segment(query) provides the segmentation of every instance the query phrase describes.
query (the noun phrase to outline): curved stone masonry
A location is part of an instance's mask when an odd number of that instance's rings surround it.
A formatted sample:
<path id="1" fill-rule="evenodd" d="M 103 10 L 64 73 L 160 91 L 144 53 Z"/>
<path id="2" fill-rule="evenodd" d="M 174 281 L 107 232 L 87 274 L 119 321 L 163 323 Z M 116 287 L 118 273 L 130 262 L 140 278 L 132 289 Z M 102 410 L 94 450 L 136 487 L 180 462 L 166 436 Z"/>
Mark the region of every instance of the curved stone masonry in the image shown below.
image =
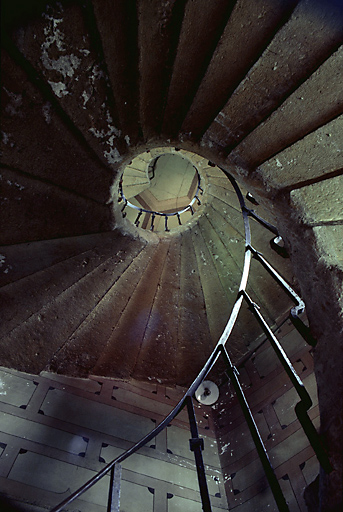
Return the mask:
<path id="1" fill-rule="evenodd" d="M 64 345 L 66 367 L 72 368 L 74 348 L 83 369 L 89 364 L 87 348 L 107 340 L 146 267 L 148 273 L 138 290 L 146 292 L 145 282 L 152 283 L 174 298 L 183 297 L 177 308 L 189 309 L 191 317 L 205 309 L 209 320 L 219 309 L 230 290 L 225 256 L 220 237 L 224 229 L 224 191 L 211 185 L 218 196 L 191 231 L 174 237 L 167 251 L 157 234 L 145 232 L 145 238 L 154 235 L 156 254 L 153 245 L 127 237 L 111 232 L 111 221 L 123 229 L 120 211 L 111 215 L 108 190 L 125 159 L 129 160 L 139 150 L 167 144 L 197 152 L 224 168 L 247 186 L 261 204 L 273 209 L 307 307 L 311 330 L 318 340 L 314 355 L 321 413 L 321 430 L 327 441 L 336 472 L 321 482 L 321 510 L 332 510 L 342 497 L 342 423 L 338 404 L 342 398 L 341 345 L 336 341 L 342 339 L 342 150 L 342 11 L 341 2 L 312 0 L 276 2 L 223 2 L 141 0 L 137 3 L 94 0 L 87 2 L 13 2 L 4 3 L 3 74 L 2 161 L 1 264 L 4 300 L 0 329 L 14 329 L 4 333 L 2 355 L 12 346 L 16 364 L 32 364 L 36 372 L 45 351 Z M 139 303 L 132 302 L 123 321 L 130 325 Z M 167 252 L 168 266 L 175 274 L 168 275 L 157 265 Z M 192 290 L 198 290 L 198 311 L 193 311 Z M 166 350 L 174 347 L 174 336 L 162 340 Z M 158 294 L 151 318 L 156 319 L 161 298 Z M 185 367 L 192 361 L 181 343 Z M 185 319 L 180 313 L 180 333 L 186 334 Z M 274 297 L 267 303 L 272 319 L 275 302 Z M 211 285 L 220 292 L 211 303 Z M 145 332 L 154 334 L 152 321 Z M 191 272 L 199 269 L 201 281 Z M 69 319 L 63 314 L 66 310 L 73 312 Z M 117 299 L 110 307 L 109 297 Z"/>
<path id="2" fill-rule="evenodd" d="M 198 169 L 195 155 L 189 152 L 167 147 L 157 148 L 152 156 L 149 150 L 140 154 L 125 166 L 119 185 L 119 200 L 123 217 L 127 217 L 135 226 L 160 232 L 181 231 L 186 228 L 179 228 L 183 225 L 189 226 L 194 215 L 201 205 L 203 201 L 204 184 Z"/>
<path id="3" fill-rule="evenodd" d="M 144 151 L 122 165 L 120 171 L 111 188 L 113 215 L 116 220 L 116 225 L 128 233 L 145 237 L 151 240 L 155 239 L 154 234 L 161 236 L 179 234 L 195 226 L 201 216 L 207 212 L 206 206 L 211 201 L 211 197 L 208 193 L 208 188 L 211 178 L 207 171 L 213 167 L 208 160 L 193 152 L 170 146 L 163 146 Z M 177 172 L 178 160 L 188 163 L 188 168 L 181 169 L 178 177 Z M 169 157 L 175 159 L 175 162 L 164 162 L 159 166 L 160 161 Z M 154 229 L 151 230 L 152 215 L 155 211 Z M 170 176 L 166 175 L 174 164 L 176 168 Z M 154 166 L 158 177 L 152 178 Z M 226 182 L 227 178 L 221 171 L 217 170 Z M 141 208 L 144 214 L 137 218 Z M 151 238 L 147 231 L 153 231 Z M 168 217 L 166 230 L 165 217 Z"/>

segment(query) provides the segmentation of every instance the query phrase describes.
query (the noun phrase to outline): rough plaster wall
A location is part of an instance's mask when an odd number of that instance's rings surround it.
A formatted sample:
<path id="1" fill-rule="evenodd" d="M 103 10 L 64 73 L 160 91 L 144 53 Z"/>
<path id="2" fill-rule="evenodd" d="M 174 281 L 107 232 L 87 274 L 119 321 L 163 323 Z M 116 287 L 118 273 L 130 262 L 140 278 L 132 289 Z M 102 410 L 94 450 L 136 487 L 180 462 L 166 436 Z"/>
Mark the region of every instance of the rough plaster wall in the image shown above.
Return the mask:
<path id="1" fill-rule="evenodd" d="M 307 311 L 312 331 L 318 342 L 314 352 L 315 370 L 318 386 L 318 390 L 321 418 L 321 433 L 329 448 L 330 456 L 334 470 L 330 475 L 322 475 L 326 483 L 319 498 L 323 510 L 334 510 L 341 499 L 342 471 L 342 412 L 343 408 L 342 357 L 343 328 L 342 297 L 343 268 L 336 259 L 333 264 L 331 257 L 327 257 L 335 243 L 335 234 L 341 231 L 339 225 L 333 233 L 331 226 L 323 227 L 324 234 L 308 227 L 301 227 L 296 234 L 287 230 L 287 237 L 292 248 L 292 262 L 302 288 L 302 293 L 307 305 Z M 339 251 L 342 244 L 340 237 L 337 249 Z"/>
<path id="2" fill-rule="evenodd" d="M 45 372 L 38 376 L 0 369 L 0 464 L 1 498 L 7 499 L 15 509 L 36 512 L 50 510 L 64 499 L 113 459 L 130 447 L 153 429 L 176 404 L 184 393 L 182 388 L 170 388 L 157 384 L 134 381 L 127 382 L 97 378 L 83 379 L 68 378 Z M 197 511 L 201 506 L 193 454 L 189 449 L 190 435 L 186 411 L 182 411 L 178 417 L 159 435 L 137 453 L 122 464 L 121 499 L 121 509 L 130 512 L 141 510 L 148 512 L 162 512 Z M 204 459 L 209 482 L 209 489 L 214 512 L 227 509 L 212 421 L 204 407 L 195 406 L 200 435 L 205 439 Z M 69 510 L 79 509 L 85 512 L 102 512 L 106 510 L 109 479 L 107 476 L 70 506 Z"/>

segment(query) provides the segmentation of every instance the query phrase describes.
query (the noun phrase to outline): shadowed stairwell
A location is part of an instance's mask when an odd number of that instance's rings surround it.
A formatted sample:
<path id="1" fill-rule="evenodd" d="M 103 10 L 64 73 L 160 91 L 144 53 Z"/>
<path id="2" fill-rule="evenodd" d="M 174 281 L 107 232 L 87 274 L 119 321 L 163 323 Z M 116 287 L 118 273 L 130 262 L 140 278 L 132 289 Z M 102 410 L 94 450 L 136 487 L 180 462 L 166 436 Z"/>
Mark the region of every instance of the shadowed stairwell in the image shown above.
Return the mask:
<path id="1" fill-rule="evenodd" d="M 241 207 L 229 174 L 239 183 L 249 215 L 254 249 L 262 253 L 304 300 L 307 314 L 301 317 L 318 344 L 307 346 L 287 318 L 293 303 L 254 257 L 246 290 L 266 320 L 309 389 L 313 404 L 309 413 L 329 455 L 332 471 L 318 476 L 319 465 L 293 411 L 296 400 L 249 305 L 245 300 L 226 347 L 239 375 L 291 512 L 331 512 L 341 509 L 342 482 L 343 204 L 343 120 L 342 75 L 343 6 L 340 0 L 258 0 L 187 0 L 159 1 L 62 0 L 58 2 L 5 0 L 2 4 L 0 284 L 0 328 L 3 401 L 0 462 L 3 495 L 25 510 L 47 510 L 65 498 L 66 485 L 47 488 L 25 476 L 27 460 L 43 468 L 43 457 L 58 461 L 56 474 L 81 466 L 84 476 L 73 489 L 149 431 L 151 419 L 158 423 L 174 406 L 202 368 L 222 334 L 236 300 L 247 248 Z M 211 479 L 212 510 L 277 510 L 250 440 L 224 362 L 218 362 L 209 375 L 221 389 L 220 401 L 212 408 L 195 408 L 202 435 L 207 437 L 217 460 L 204 460 Z M 155 512 L 202 509 L 197 489 L 160 471 L 161 487 L 154 483 L 160 476 L 141 471 L 152 458 L 195 473 L 187 451 L 177 452 L 175 439 L 185 438 L 185 411 L 141 455 L 146 461 L 123 468 L 124 489 L 145 488 L 147 507 Z M 96 496 L 81 504 L 83 510 L 106 510 Z M 83 416 L 81 403 L 103 422 L 101 429 Z M 278 228 L 273 234 L 258 222 L 255 213 Z M 66 442 L 58 444 L 49 428 L 64 432 Z M 33 432 L 39 424 L 40 431 L 26 440 L 25 428 Z M 106 428 L 105 410 L 116 426 Z M 280 247 L 270 240 L 282 236 Z"/>

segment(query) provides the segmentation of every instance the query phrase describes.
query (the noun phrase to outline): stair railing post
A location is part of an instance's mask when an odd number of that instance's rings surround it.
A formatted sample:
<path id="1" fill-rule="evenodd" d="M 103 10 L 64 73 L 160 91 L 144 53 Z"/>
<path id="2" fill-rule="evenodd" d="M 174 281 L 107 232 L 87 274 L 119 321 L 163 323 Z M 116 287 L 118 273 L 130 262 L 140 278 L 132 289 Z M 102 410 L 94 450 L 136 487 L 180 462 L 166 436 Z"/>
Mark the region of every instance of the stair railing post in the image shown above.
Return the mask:
<path id="1" fill-rule="evenodd" d="M 326 473 L 330 473 L 332 469 L 330 461 L 319 435 L 312 422 L 308 416 L 307 411 L 312 407 L 312 401 L 310 396 L 287 355 L 283 349 L 279 341 L 274 334 L 259 310 L 259 306 L 253 302 L 246 292 L 241 291 L 251 311 L 254 315 L 267 337 L 273 349 L 282 365 L 301 400 L 295 407 L 295 412 L 310 443 L 315 452 L 318 459 L 322 467 Z"/>
<path id="2" fill-rule="evenodd" d="M 120 505 L 121 477 L 122 469 L 121 465 L 117 463 L 111 468 L 110 475 L 110 482 L 108 500 L 107 508 L 107 512 L 120 512 Z"/>
<path id="3" fill-rule="evenodd" d="M 243 391 L 237 375 L 238 373 L 237 369 L 233 365 L 229 356 L 224 346 L 222 344 L 219 348 L 226 364 L 229 376 L 235 390 L 237 398 L 239 402 L 253 440 L 268 481 L 279 511 L 280 512 L 289 512 L 289 508 L 285 499 L 271 463 L 262 439 Z"/>
<path id="4" fill-rule="evenodd" d="M 188 415 L 189 417 L 190 429 L 192 437 L 190 440 L 190 450 L 194 452 L 198 478 L 200 492 L 202 503 L 203 512 L 212 512 L 206 477 L 203 459 L 202 455 L 202 451 L 204 448 L 204 443 L 203 438 L 199 438 L 198 430 L 194 410 L 193 404 L 191 396 L 187 396 L 186 399 Z"/>
<path id="5" fill-rule="evenodd" d="M 287 282 L 265 258 L 262 253 L 259 252 L 250 245 L 249 248 L 254 259 L 258 261 L 291 299 L 296 305 L 290 310 L 290 319 L 295 327 L 306 342 L 312 346 L 315 346 L 317 342 L 313 337 L 308 326 L 305 325 L 299 317 L 299 314 L 303 313 L 305 309 L 305 303 Z"/>

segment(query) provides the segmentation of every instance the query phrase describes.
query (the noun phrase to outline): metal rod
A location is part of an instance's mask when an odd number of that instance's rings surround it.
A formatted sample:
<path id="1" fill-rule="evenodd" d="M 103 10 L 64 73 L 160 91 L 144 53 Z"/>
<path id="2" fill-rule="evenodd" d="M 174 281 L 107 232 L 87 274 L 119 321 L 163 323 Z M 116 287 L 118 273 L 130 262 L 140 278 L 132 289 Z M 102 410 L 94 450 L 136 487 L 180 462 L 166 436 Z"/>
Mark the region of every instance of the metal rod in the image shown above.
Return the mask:
<path id="1" fill-rule="evenodd" d="M 151 221 L 151 225 L 150 230 L 153 231 L 154 231 L 154 223 L 155 215 L 157 214 L 153 213 L 152 216 Z"/>
<path id="2" fill-rule="evenodd" d="M 264 257 L 262 254 L 250 246 L 250 249 L 254 258 L 262 264 L 262 265 L 267 271 L 278 283 L 284 290 L 289 297 L 295 302 L 296 306 L 296 313 L 298 314 L 302 313 L 305 309 L 305 304 L 301 297 L 297 294 L 280 274 L 276 270 Z"/>
<path id="3" fill-rule="evenodd" d="M 317 342 L 317 341 L 312 335 L 309 328 L 297 315 L 298 314 L 293 314 L 291 309 L 291 311 L 289 315 L 289 317 L 294 326 L 297 330 L 299 333 L 308 344 L 314 347 L 316 346 Z"/>
<path id="4" fill-rule="evenodd" d="M 187 396 L 192 396 L 211 369 L 220 355 L 219 348 L 225 345 L 231 333 L 240 310 L 243 300 L 243 295 L 239 293 L 232 309 L 231 314 L 225 327 L 223 332 L 211 354 L 185 394 L 174 408 L 154 429 L 141 439 L 137 443 L 106 465 L 103 469 L 75 491 L 67 498 L 53 508 L 50 512 L 59 512 L 89 489 L 104 477 L 115 465 L 125 460 L 144 446 L 166 428 L 169 423 L 177 416 L 185 404 L 185 400 Z M 238 197 L 242 210 L 245 232 L 245 251 L 243 268 L 239 290 L 240 292 L 246 288 L 249 274 L 251 259 L 251 252 L 250 248 L 251 238 L 250 228 L 248 215 L 244 210 L 244 199 L 238 186 L 233 177 L 228 175 Z M 143 213 L 146 210 L 142 209 Z"/>
<path id="5" fill-rule="evenodd" d="M 237 376 L 237 369 L 233 366 L 228 354 L 224 346 L 220 346 L 219 348 L 226 364 L 230 378 L 233 384 L 238 400 L 240 404 L 258 453 L 275 500 L 280 512 L 289 512 L 289 508 L 286 502 L 279 483 L 275 474 L 262 439 L 252 414 Z"/>
<path id="6" fill-rule="evenodd" d="M 124 200 L 124 204 L 122 208 L 121 209 L 122 214 L 123 213 L 125 208 L 126 208 L 126 207 L 128 203 L 126 199 Z"/>
<path id="7" fill-rule="evenodd" d="M 168 226 L 168 217 L 169 216 L 165 215 L 165 231 L 167 232 L 169 231 Z"/>
<path id="8" fill-rule="evenodd" d="M 305 341 L 312 346 L 315 346 L 317 342 L 312 335 L 308 326 L 305 325 L 299 317 L 298 315 L 304 312 L 305 308 L 305 303 L 301 298 L 285 280 L 276 270 L 264 257 L 262 254 L 250 246 L 250 249 L 254 258 L 262 264 L 262 265 L 273 278 L 283 289 L 286 293 L 293 301 L 297 305 L 291 309 L 290 314 L 290 318 L 293 324 Z"/>
<path id="9" fill-rule="evenodd" d="M 248 304 L 250 310 L 254 315 L 268 338 L 281 363 L 289 377 L 300 397 L 306 401 L 312 402 L 301 380 L 297 374 L 288 357 L 279 342 L 262 315 L 259 310 L 259 306 L 251 300 L 250 296 L 244 290 L 242 294 Z"/>
<path id="10" fill-rule="evenodd" d="M 260 204 L 258 202 L 250 192 L 247 192 L 246 197 L 251 203 L 257 206 Z"/>
<path id="11" fill-rule="evenodd" d="M 287 355 L 262 315 L 259 310 L 259 307 L 254 303 L 246 292 L 242 290 L 242 294 L 247 302 L 252 312 L 265 333 L 270 342 L 272 347 L 296 390 L 301 400 L 295 407 L 295 411 L 301 425 L 311 445 L 315 452 L 319 462 L 326 473 L 332 472 L 332 467 L 319 435 L 306 412 L 312 407 L 312 400 L 303 383 L 296 372 Z"/>
<path id="12" fill-rule="evenodd" d="M 138 228 L 139 224 L 139 220 L 143 212 L 141 211 L 143 210 L 140 210 L 137 216 L 135 221 L 134 222 L 134 223 Z"/>
<path id="13" fill-rule="evenodd" d="M 273 233 L 278 236 L 280 234 L 279 233 L 276 227 L 255 213 L 255 211 L 250 209 L 245 206 L 245 209 L 249 216 L 253 218 L 267 229 Z"/>
<path id="14" fill-rule="evenodd" d="M 120 464 L 116 464 L 111 468 L 110 477 L 110 482 L 108 499 L 107 512 L 120 512 L 120 500 L 121 482 L 121 478 L 122 468 Z"/>
<path id="15" fill-rule="evenodd" d="M 204 464 L 202 454 L 202 452 L 204 445 L 203 439 L 199 437 L 195 414 L 191 395 L 186 398 L 187 408 L 192 438 L 190 440 L 190 448 L 194 453 L 197 471 L 200 492 L 202 503 L 203 512 L 212 512 L 206 477 Z"/>

